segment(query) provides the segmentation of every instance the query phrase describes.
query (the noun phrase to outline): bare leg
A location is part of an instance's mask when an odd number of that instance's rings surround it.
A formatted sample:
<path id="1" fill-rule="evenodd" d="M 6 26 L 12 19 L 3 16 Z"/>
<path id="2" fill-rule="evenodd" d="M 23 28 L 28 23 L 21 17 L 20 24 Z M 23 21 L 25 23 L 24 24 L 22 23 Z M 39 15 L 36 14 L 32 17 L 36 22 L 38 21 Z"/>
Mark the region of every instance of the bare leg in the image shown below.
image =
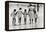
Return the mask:
<path id="1" fill-rule="evenodd" d="M 35 24 L 37 22 L 37 18 L 35 18 Z"/>
<path id="2" fill-rule="evenodd" d="M 14 17 L 12 23 L 15 27 L 16 23 L 15 25 L 16 22 L 16 19 Z"/>
<path id="3" fill-rule="evenodd" d="M 26 25 L 26 18 L 24 18 L 24 21 Z"/>
<path id="4" fill-rule="evenodd" d="M 30 25 L 31 23 L 31 18 L 30 20 Z"/>
<path id="5" fill-rule="evenodd" d="M 21 16 L 19 19 L 19 25 L 21 25 Z"/>

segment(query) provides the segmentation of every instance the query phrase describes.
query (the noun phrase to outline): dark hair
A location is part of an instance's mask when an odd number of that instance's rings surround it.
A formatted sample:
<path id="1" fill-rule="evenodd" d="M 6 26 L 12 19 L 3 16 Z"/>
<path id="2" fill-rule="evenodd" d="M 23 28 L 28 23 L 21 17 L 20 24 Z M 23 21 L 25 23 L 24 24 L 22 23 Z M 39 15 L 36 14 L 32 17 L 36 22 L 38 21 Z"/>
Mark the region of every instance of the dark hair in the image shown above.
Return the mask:
<path id="1" fill-rule="evenodd" d="M 29 7 L 29 11 L 33 11 L 30 9 Z"/>
<path id="2" fill-rule="evenodd" d="M 26 12 L 26 8 L 24 11 Z"/>
<path id="3" fill-rule="evenodd" d="M 16 10 L 17 9 L 14 9 L 14 13 Z"/>
<path id="4" fill-rule="evenodd" d="M 22 8 L 19 8 L 19 10 L 22 10 Z"/>
<path id="5" fill-rule="evenodd" d="M 36 10 L 34 8 L 33 10 L 34 14 L 36 14 Z"/>
<path id="6" fill-rule="evenodd" d="M 29 7 L 28 14 L 31 10 Z"/>

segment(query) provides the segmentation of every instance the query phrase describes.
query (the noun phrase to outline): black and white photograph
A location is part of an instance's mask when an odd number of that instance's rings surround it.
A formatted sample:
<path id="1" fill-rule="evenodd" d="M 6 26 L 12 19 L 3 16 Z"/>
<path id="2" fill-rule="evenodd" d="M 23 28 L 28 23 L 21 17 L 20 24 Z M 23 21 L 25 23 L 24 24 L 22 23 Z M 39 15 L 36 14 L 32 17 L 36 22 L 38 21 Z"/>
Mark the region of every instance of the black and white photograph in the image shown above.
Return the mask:
<path id="1" fill-rule="evenodd" d="M 22 30 L 26 29 L 24 30 L 28 29 L 26 30 L 31 29 L 40 29 L 45 28 L 45 14 L 44 16 L 45 12 L 45 3 L 41 3 L 29 2 L 25 2 L 13 1 L 6 1 L 5 4 L 6 5 L 5 8 L 6 6 L 5 11 L 6 19 L 5 17 L 6 21 L 5 20 L 6 31 L 7 29 L 10 30 L 18 30 L 21 29 L 19 30 L 23 29 Z"/>

